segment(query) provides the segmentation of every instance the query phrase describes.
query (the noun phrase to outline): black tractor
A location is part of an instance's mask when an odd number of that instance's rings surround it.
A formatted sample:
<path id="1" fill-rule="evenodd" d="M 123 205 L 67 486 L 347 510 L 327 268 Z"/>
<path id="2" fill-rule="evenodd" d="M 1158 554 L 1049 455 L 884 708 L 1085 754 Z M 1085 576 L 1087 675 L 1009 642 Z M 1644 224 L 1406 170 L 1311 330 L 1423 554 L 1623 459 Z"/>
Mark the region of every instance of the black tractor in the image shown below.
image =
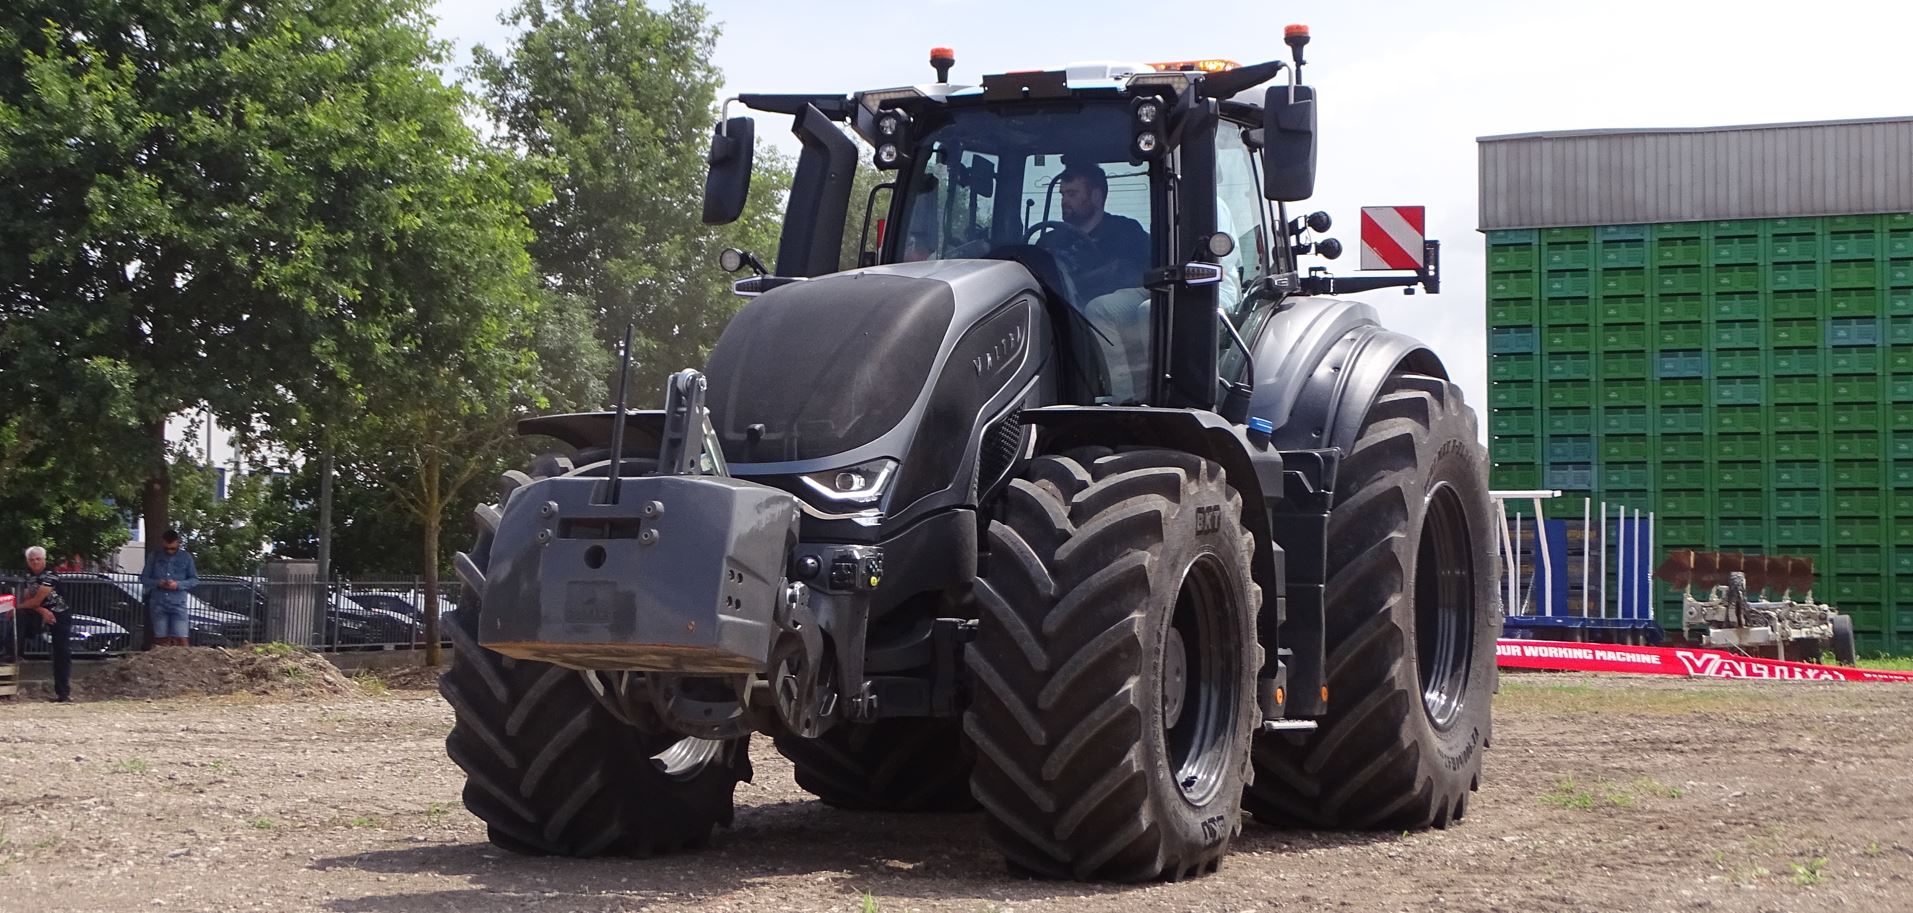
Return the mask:
<path id="1" fill-rule="evenodd" d="M 1288 218 L 1314 188 L 1316 93 L 1299 79 L 1306 30 L 1290 28 L 1291 59 L 1241 67 L 1210 61 L 1013 73 L 953 86 L 948 53 L 933 53 L 937 83 L 847 95 L 741 95 L 742 106 L 790 116 L 802 147 L 773 271 L 747 252 L 725 252 L 744 304 L 702 369 L 672 376 L 663 409 L 615 411 L 530 418 L 519 429 L 566 446 L 501 482 L 498 504 L 478 507 L 479 541 L 456 562 L 467 589 L 451 630 L 459 655 L 442 688 L 457 713 L 448 753 L 469 775 L 463 798 L 501 848 L 539 855 L 653 854 L 699 846 L 729 820 L 754 733 L 770 737 L 806 790 L 842 809 L 980 812 L 1013 869 L 1058 878 L 1130 881 L 1187 877 L 1216 869 L 1247 814 L 1277 826 L 1395 830 L 1446 826 L 1464 815 L 1488 745 L 1499 614 L 1485 457 L 1474 414 L 1432 350 L 1381 326 L 1372 307 L 1326 297 L 1338 289 L 1436 283 L 1432 264 L 1410 277 L 1337 278 L 1298 267 L 1298 255 L 1335 253 L 1324 214 Z M 705 220 L 735 220 L 749 189 L 754 122 L 736 116 L 714 130 Z M 845 127 L 863 139 L 886 183 L 852 201 L 861 154 Z M 842 264 L 848 216 L 862 209 L 854 269 Z"/>

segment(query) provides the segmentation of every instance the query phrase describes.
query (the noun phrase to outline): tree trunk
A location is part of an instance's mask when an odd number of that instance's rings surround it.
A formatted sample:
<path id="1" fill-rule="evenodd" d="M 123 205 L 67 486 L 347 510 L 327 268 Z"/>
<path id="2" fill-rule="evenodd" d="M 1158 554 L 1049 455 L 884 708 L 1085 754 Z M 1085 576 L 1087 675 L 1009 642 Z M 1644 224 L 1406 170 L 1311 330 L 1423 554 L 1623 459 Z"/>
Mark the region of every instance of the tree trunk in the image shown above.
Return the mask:
<path id="1" fill-rule="evenodd" d="M 439 542 L 442 521 L 443 501 L 439 488 L 440 466 L 436 455 L 427 458 L 423 467 L 422 506 L 423 549 L 425 666 L 437 667 L 441 661 L 438 594 Z"/>
<path id="2" fill-rule="evenodd" d="M 144 528 L 142 571 L 160 545 L 162 534 L 170 525 L 170 474 L 166 454 L 165 419 L 145 423 L 142 430 L 149 442 L 149 478 L 143 483 L 141 510 Z M 148 615 L 143 606 L 141 611 L 135 613 L 130 638 L 135 650 L 149 647 Z"/>

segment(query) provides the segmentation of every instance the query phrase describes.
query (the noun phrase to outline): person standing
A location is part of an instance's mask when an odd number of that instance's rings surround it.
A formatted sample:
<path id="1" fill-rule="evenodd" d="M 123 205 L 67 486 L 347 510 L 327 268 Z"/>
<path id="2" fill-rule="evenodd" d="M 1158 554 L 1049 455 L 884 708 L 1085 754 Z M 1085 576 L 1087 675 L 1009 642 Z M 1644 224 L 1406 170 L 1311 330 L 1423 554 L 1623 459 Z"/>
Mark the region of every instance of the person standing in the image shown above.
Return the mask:
<path id="1" fill-rule="evenodd" d="M 25 551 L 29 576 L 24 587 L 25 596 L 18 606 L 20 611 L 35 611 L 42 620 L 49 636 L 52 659 L 55 702 L 70 702 L 70 679 L 72 663 L 70 637 L 71 613 L 53 585 L 53 572 L 48 569 L 46 550 L 35 545 Z"/>
<path id="2" fill-rule="evenodd" d="M 149 593 L 155 646 L 188 646 L 189 638 L 186 593 L 197 586 L 198 581 L 195 564 L 190 554 L 183 549 L 179 533 L 173 529 L 166 529 L 162 536 L 162 550 L 149 556 L 139 579 Z"/>

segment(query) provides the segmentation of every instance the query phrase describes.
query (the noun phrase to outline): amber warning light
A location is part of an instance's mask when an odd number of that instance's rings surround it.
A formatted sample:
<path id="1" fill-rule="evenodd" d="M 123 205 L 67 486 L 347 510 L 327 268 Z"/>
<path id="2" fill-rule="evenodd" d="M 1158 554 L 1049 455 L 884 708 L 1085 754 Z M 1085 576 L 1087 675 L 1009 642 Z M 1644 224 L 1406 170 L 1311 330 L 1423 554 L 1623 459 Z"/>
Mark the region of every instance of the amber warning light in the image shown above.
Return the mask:
<path id="1" fill-rule="evenodd" d="M 947 83 L 949 71 L 955 64 L 954 50 L 949 47 L 933 47 L 930 53 L 930 62 L 937 73 L 938 83 Z"/>

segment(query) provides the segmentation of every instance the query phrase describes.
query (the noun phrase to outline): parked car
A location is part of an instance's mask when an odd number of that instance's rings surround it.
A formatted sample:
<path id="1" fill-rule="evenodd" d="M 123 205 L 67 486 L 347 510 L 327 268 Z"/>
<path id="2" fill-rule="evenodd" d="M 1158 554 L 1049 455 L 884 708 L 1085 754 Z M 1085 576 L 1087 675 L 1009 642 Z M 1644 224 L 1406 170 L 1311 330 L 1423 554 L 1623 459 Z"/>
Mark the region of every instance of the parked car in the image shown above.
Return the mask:
<path id="1" fill-rule="evenodd" d="M 253 618 L 249 614 L 217 608 L 207 603 L 196 589 L 185 593 L 189 642 L 195 646 L 236 646 L 255 640 Z M 137 600 L 144 612 L 146 588 L 135 574 L 107 574 L 102 576 Z"/>
<path id="2" fill-rule="evenodd" d="M 131 635 L 128 629 L 112 621 L 94 616 L 76 613 L 71 617 L 68 637 L 74 656 L 105 656 L 123 653 L 130 649 Z M 42 658 L 51 656 L 51 643 L 46 626 L 34 624 L 34 634 L 21 638 L 20 651 L 23 656 Z M 24 622 L 21 630 L 28 630 Z"/>

